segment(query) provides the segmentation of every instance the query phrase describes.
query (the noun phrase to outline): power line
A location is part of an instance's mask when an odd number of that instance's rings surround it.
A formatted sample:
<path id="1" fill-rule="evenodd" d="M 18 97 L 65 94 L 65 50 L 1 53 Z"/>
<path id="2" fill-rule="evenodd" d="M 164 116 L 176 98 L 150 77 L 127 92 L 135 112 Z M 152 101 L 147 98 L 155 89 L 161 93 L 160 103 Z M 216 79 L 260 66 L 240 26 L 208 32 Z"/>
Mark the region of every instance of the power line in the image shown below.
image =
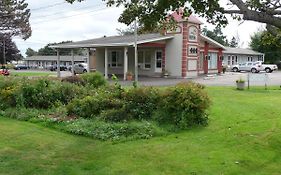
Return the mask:
<path id="1" fill-rule="evenodd" d="M 53 4 L 52 4 L 45 6 L 40 7 L 31 9 L 31 11 L 35 11 L 39 10 L 46 9 L 61 5 L 67 3 L 65 2 L 61 2 Z"/>
<path id="2" fill-rule="evenodd" d="M 34 17 L 36 21 L 36 18 L 43 18 L 56 15 L 63 14 L 69 11 L 67 10 L 63 11 L 62 11 L 51 14 L 45 15 L 35 16 L 31 18 L 34 19 Z M 74 9 L 74 10 L 78 10 L 87 9 L 94 7 L 99 7 L 106 4 L 103 3 L 102 4 L 89 6 L 81 8 Z"/>
<path id="3" fill-rule="evenodd" d="M 60 20 L 73 17 L 82 15 L 87 14 L 88 14 L 96 12 L 100 12 L 106 9 L 107 9 L 107 7 L 103 7 L 103 8 L 92 11 L 84 12 L 86 13 L 81 13 L 77 14 L 64 17 L 53 19 L 40 21 L 32 24 L 33 25 L 35 25 L 47 22 Z M 99 14 L 97 13 L 96 13 L 94 14 Z"/>

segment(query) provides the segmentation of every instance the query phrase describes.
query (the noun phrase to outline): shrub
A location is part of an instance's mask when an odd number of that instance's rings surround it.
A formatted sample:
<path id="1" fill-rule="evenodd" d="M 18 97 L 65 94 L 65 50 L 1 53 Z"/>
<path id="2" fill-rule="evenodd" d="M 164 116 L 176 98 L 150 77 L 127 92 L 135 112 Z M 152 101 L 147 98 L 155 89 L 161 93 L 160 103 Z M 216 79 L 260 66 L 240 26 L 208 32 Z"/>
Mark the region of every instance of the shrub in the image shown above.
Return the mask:
<path id="1" fill-rule="evenodd" d="M 22 84 L 21 91 L 21 96 L 19 96 L 20 100 L 17 101 L 21 101 L 23 106 L 33 108 L 42 108 L 46 109 L 52 107 L 55 103 L 60 102 L 58 103 L 66 104 L 72 100 L 72 99 L 81 94 L 83 94 L 83 89 L 75 85 L 67 83 L 63 83 L 55 81 L 51 81 L 47 79 L 38 79 L 40 80 L 35 80 L 26 82 Z"/>
<path id="2" fill-rule="evenodd" d="M 91 96 L 87 96 L 81 99 L 75 99 L 70 103 L 67 106 L 67 108 L 68 114 L 72 114 L 76 115 L 80 117 L 87 118 L 95 117 L 97 116 L 104 110 L 116 108 L 120 108 L 122 107 L 122 103 L 119 99 L 115 98 L 114 97 L 107 94 L 96 94 L 98 95 Z"/>
<path id="3" fill-rule="evenodd" d="M 198 84 L 192 83 L 181 83 L 164 91 L 161 96 L 159 105 L 154 117 L 161 123 L 167 123 L 172 124 L 176 126 L 181 129 L 184 129 L 194 125 L 203 125 L 207 124 L 208 118 L 206 112 L 210 105 L 210 100 L 207 94 L 204 90 L 204 86 Z"/>
<path id="4" fill-rule="evenodd" d="M 60 81 L 65 82 L 76 84 L 79 85 L 85 85 L 85 83 L 83 79 L 81 77 L 77 76 L 70 76 L 69 77 L 61 78 L 63 79 Z"/>
<path id="5" fill-rule="evenodd" d="M 1 77 L 0 80 L 0 109 L 4 109 L 17 106 L 17 98 L 19 95 L 21 84 L 25 79 L 14 78 L 10 77 Z"/>
<path id="6" fill-rule="evenodd" d="M 106 81 L 104 77 L 101 73 L 97 72 L 92 72 L 94 73 L 86 73 L 81 75 L 81 79 L 83 80 L 86 85 L 91 86 L 96 88 L 98 87 L 105 86 L 107 82 Z"/>
<path id="7" fill-rule="evenodd" d="M 143 87 L 141 88 L 132 88 L 125 92 L 124 92 L 122 97 L 124 102 L 126 112 L 130 117 L 130 118 L 139 120 L 146 119 L 151 119 L 153 111 L 157 108 L 157 103 L 159 99 L 159 93 L 157 89 L 150 87 Z"/>

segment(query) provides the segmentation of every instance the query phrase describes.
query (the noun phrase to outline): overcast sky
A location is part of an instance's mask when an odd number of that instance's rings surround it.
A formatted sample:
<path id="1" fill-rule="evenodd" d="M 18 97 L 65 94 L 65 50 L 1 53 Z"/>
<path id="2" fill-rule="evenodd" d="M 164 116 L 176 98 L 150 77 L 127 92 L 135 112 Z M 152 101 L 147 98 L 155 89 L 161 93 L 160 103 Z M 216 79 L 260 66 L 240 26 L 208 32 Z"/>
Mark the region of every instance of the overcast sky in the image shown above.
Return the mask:
<path id="1" fill-rule="evenodd" d="M 107 35 L 117 35 L 117 28 L 126 28 L 126 26 L 117 22 L 118 18 L 122 11 L 122 8 L 107 8 L 102 0 L 89 0 L 79 3 L 69 4 L 61 0 L 43 0 L 26 0 L 31 10 L 31 16 L 30 20 L 32 29 L 32 36 L 26 41 L 16 38 L 14 40 L 24 56 L 27 48 L 31 48 L 36 50 L 44 46 L 49 43 L 55 42 L 68 41 L 66 40 L 76 41 L 95 38 Z M 223 30 L 224 34 L 228 37 L 229 41 L 233 36 L 240 38 L 240 45 L 245 48 L 248 47 L 248 43 L 250 40 L 250 36 L 259 29 L 263 27 L 263 25 L 259 23 L 249 21 L 241 22 L 230 20 L 230 24 L 225 28 Z M 211 30 L 215 27 L 206 23 L 205 23 Z M 205 20 L 201 18 L 201 21 L 205 22 Z M 225 1 L 227 0 L 220 0 Z"/>

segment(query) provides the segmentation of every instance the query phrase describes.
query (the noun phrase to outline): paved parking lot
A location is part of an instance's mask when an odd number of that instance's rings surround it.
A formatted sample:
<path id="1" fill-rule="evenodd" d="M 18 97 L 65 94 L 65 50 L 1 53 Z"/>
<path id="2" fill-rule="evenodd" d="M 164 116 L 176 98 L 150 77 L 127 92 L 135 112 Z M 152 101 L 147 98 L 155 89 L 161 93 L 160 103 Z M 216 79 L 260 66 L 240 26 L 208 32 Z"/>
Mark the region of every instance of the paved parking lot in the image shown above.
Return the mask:
<path id="1" fill-rule="evenodd" d="M 236 80 L 241 78 L 245 80 L 247 80 L 248 73 L 246 72 L 239 73 L 229 72 L 224 73 L 226 74 L 218 75 L 208 75 L 210 76 L 203 75 L 197 78 L 189 79 L 164 78 L 160 78 L 142 77 L 139 78 L 139 84 L 146 86 L 171 86 L 176 84 L 180 82 L 194 81 L 208 86 L 235 86 L 235 82 Z M 281 71 L 277 71 L 272 73 L 268 73 L 268 86 L 276 85 L 279 86 L 281 85 Z M 14 71 L 13 69 L 13 72 L 48 72 L 52 74 L 51 76 L 56 76 L 56 72 L 44 71 L 28 70 L 24 70 Z M 61 71 L 61 75 L 62 77 L 71 76 L 71 72 L 67 71 Z M 121 81 L 119 82 L 123 85 L 132 85 L 132 82 L 125 81 Z M 265 84 L 262 82 L 253 82 L 252 85 L 259 85 L 263 86 Z M 264 72 L 260 72 L 262 73 L 258 73 L 258 75 L 265 74 L 267 74 Z M 121 77 L 120 80 L 122 79 Z"/>
<path id="2" fill-rule="evenodd" d="M 248 73 L 246 72 L 240 73 L 228 72 L 224 73 L 226 74 L 218 75 L 212 75 L 206 76 L 206 75 L 198 77 L 199 78 L 189 79 L 180 79 L 166 78 L 168 79 L 162 78 L 150 78 L 140 77 L 138 82 L 142 85 L 147 86 L 169 86 L 177 84 L 177 83 L 191 81 L 197 82 L 203 84 L 207 86 L 236 86 L 235 80 L 240 79 L 240 78 L 246 81 L 247 79 Z M 276 85 L 279 86 L 281 85 L 281 71 L 276 71 L 278 72 L 268 73 L 267 76 L 268 76 L 268 80 L 267 85 L 270 86 Z M 251 83 L 251 85 L 256 86 L 264 86 L 264 82 L 258 81 L 256 81 Z M 123 85 L 128 85 L 133 83 L 131 82 L 121 81 L 122 86 Z M 259 75 L 266 74 L 265 72 L 260 72 L 262 73 L 256 74 Z"/>

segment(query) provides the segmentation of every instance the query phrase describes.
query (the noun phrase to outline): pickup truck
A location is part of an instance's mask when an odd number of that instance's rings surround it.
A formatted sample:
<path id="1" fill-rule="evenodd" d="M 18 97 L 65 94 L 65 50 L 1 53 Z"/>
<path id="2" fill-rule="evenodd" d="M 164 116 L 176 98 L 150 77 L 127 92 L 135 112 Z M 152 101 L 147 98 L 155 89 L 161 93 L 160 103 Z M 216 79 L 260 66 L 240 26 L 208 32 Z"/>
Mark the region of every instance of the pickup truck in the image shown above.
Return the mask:
<path id="1" fill-rule="evenodd" d="M 253 73 L 257 73 L 263 70 L 262 69 L 261 63 L 257 62 L 245 62 L 247 63 L 242 63 L 235 65 L 232 66 L 232 71 L 235 72 L 245 71 L 249 71 Z"/>
<path id="2" fill-rule="evenodd" d="M 265 64 L 261 61 L 258 61 L 256 62 L 262 65 L 262 71 L 263 69 L 266 73 L 270 73 L 278 69 L 278 66 L 275 64 Z"/>

